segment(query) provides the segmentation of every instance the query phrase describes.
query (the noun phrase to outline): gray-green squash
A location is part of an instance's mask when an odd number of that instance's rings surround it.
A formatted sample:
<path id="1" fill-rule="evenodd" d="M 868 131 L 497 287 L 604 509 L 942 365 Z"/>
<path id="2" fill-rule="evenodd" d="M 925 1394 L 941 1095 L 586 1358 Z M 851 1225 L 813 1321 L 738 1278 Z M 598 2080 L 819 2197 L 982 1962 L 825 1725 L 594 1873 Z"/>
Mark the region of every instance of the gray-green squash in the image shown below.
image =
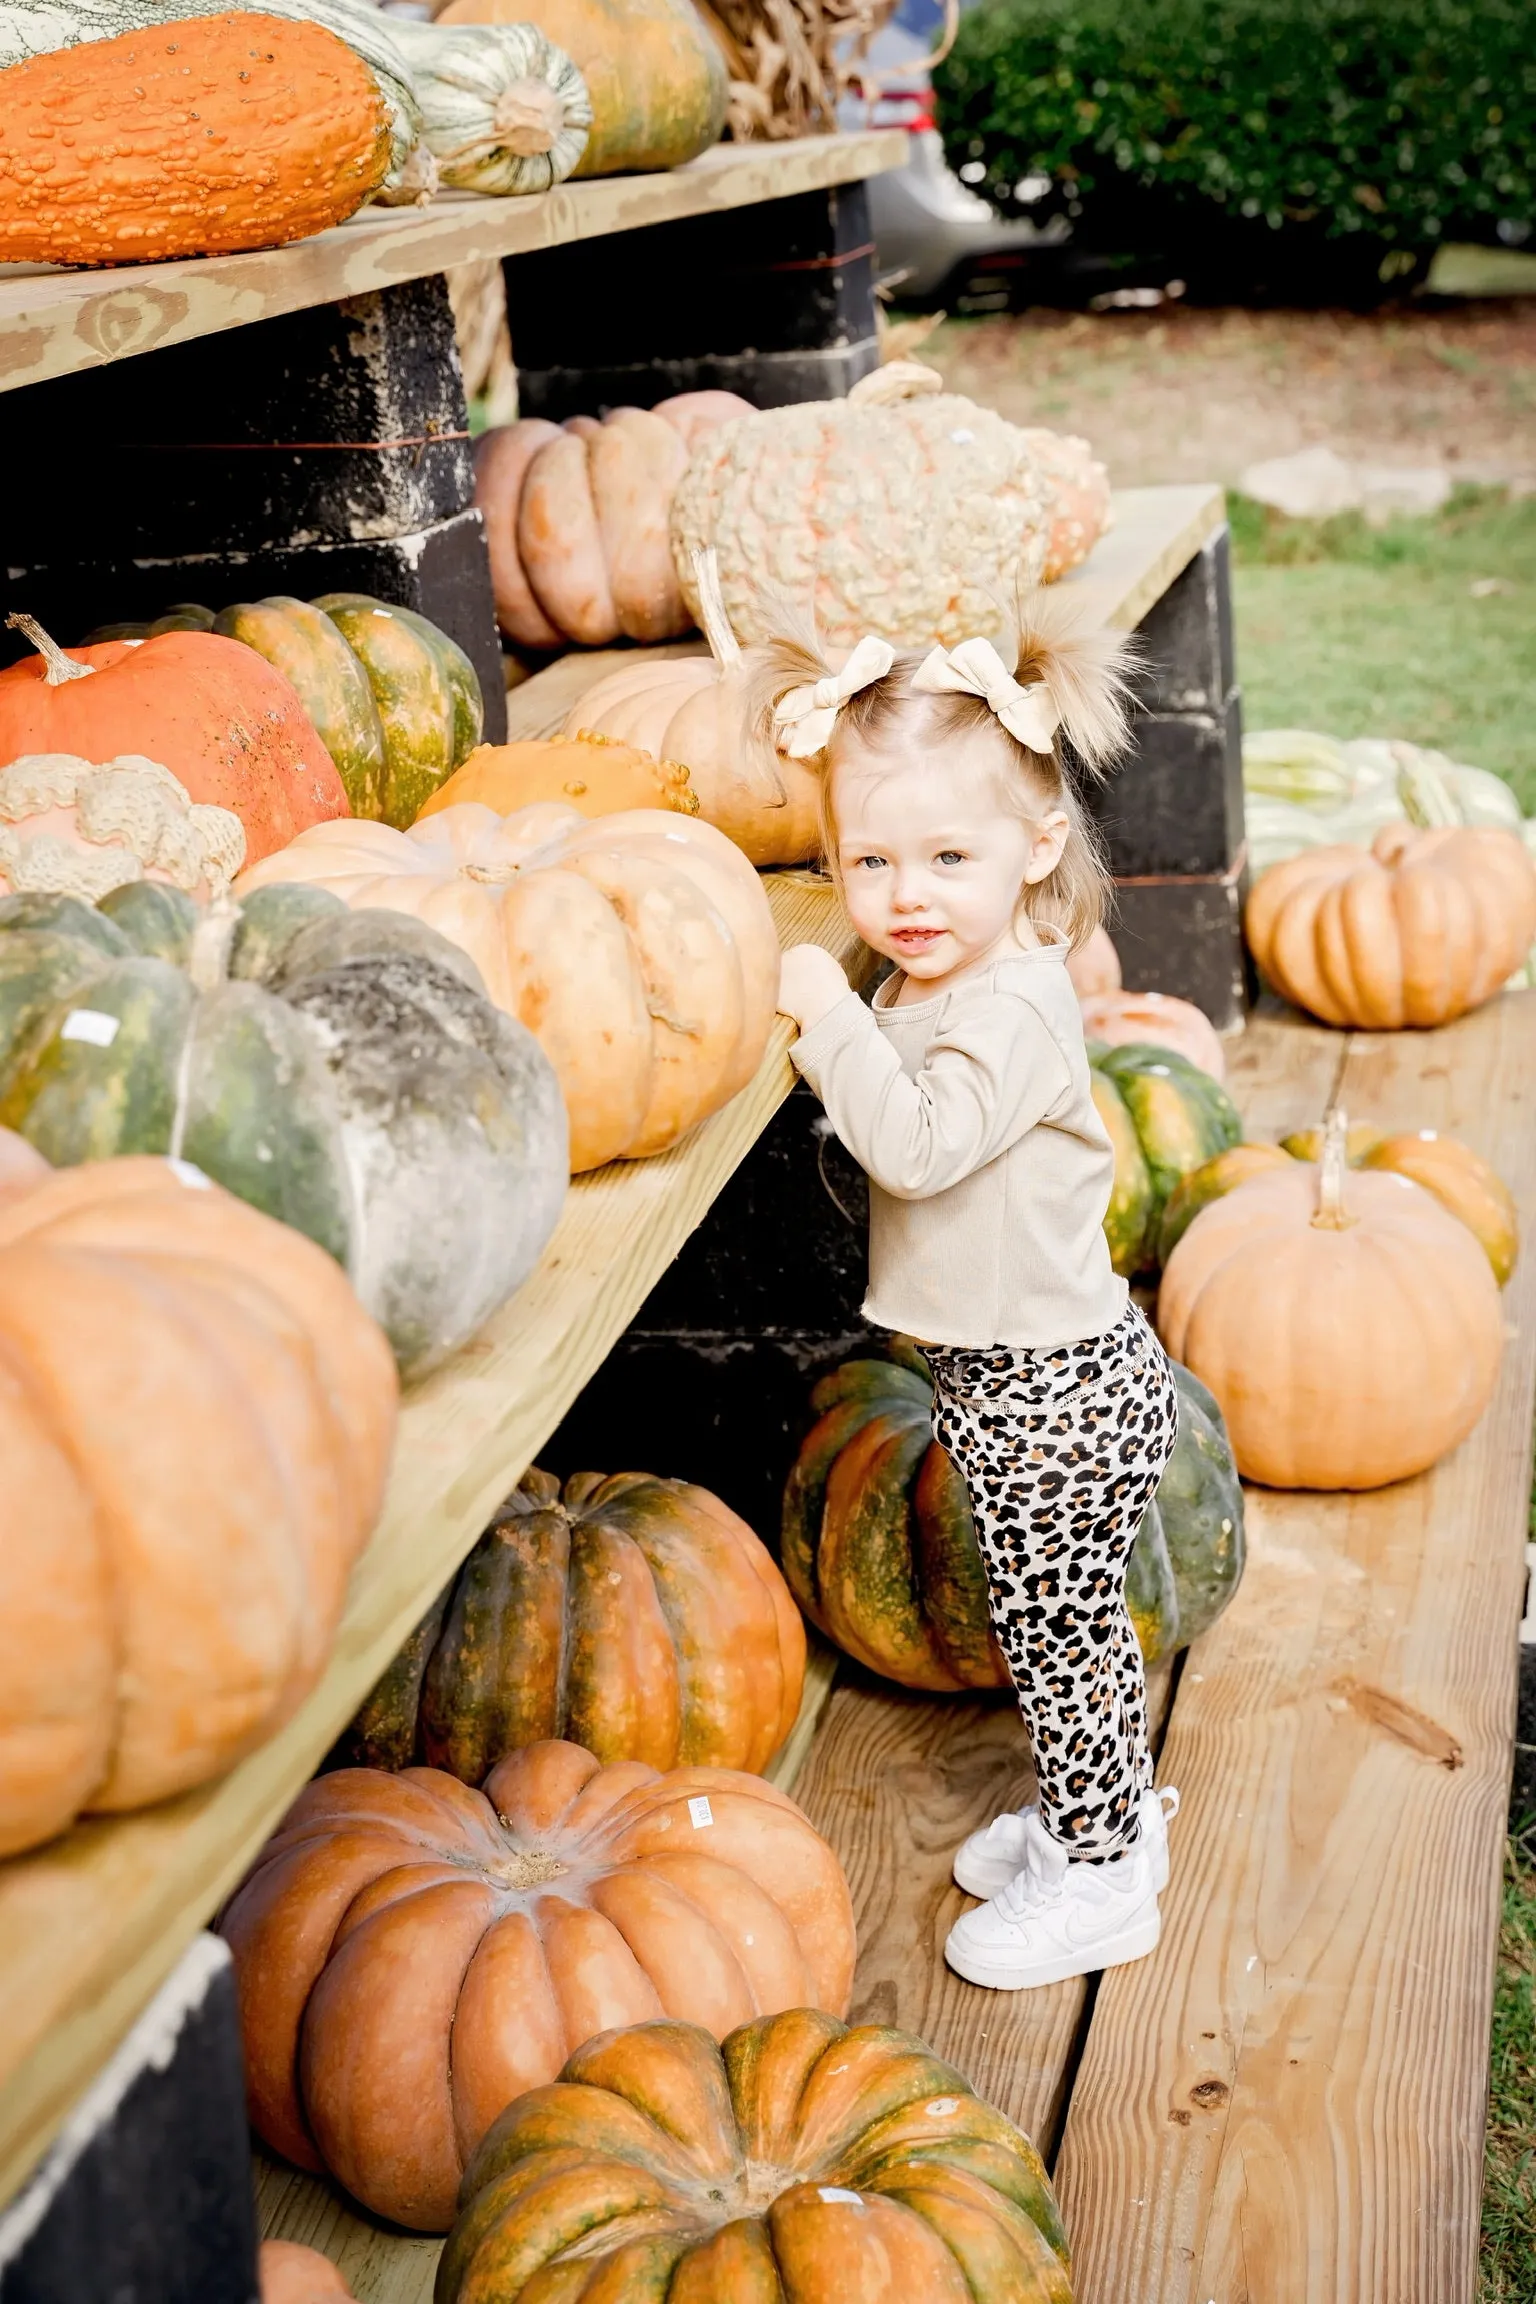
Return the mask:
<path id="1" fill-rule="evenodd" d="M 183 1159 L 332 1252 L 389 1335 L 404 1374 L 420 1375 L 465 1342 L 529 1274 L 556 1222 L 568 1180 L 567 1128 L 557 1078 L 532 1036 L 488 1002 L 471 960 L 425 924 L 388 911 L 351 911 L 322 890 L 276 887 L 202 913 L 180 892 L 142 882 L 116 891 L 99 909 L 67 896 L 0 899 L 0 1124 L 17 1130 L 55 1165 L 146 1151 Z"/>

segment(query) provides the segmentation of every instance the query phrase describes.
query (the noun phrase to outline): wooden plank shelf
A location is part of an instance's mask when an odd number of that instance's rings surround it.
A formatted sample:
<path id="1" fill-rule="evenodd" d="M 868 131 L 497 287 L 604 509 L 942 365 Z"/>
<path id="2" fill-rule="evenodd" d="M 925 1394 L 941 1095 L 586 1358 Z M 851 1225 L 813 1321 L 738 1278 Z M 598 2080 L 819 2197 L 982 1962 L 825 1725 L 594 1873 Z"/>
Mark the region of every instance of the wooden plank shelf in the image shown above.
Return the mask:
<path id="1" fill-rule="evenodd" d="M 1184 1792 L 1158 1954 L 1103 1980 L 1010 1997 L 967 1988 L 942 1966 L 943 1935 L 964 1905 L 948 1867 L 963 1834 L 1031 1789 L 1026 1747 L 1008 1700 L 909 1696 L 844 1663 L 829 1702 L 821 1678 L 797 1734 L 809 1757 L 784 1756 L 778 1772 L 838 1851 L 852 1886 L 860 1941 L 853 2016 L 916 2030 L 1037 2138 L 1053 2162 L 1074 2247 L 1077 2304 L 1473 2304 L 1482 2128 L 1536 1385 L 1536 1256 L 1526 1255 L 1508 1293 L 1510 1340 L 1496 1402 L 1466 1446 L 1424 1478 L 1364 1497 L 1248 1493 L 1250 1568 L 1230 1611 L 1153 1691 L 1168 1720 L 1159 1773 Z M 1270 1137 L 1315 1121 L 1335 1099 L 1362 1121 L 1455 1131 L 1496 1163 L 1514 1188 L 1528 1239 L 1536 1222 L 1536 1148 L 1527 1117 L 1536 1057 L 1536 994 L 1516 994 L 1440 1033 L 1346 1037 L 1267 1012 L 1231 1050 L 1234 1090 L 1251 1134 Z M 428 2304 L 440 2242 L 383 2231 L 327 2185 L 261 2158 L 258 2189 L 262 2230 L 323 2247 L 365 2304 Z"/>
<path id="2" fill-rule="evenodd" d="M 567 182 L 543 194 L 515 197 L 444 194 L 424 209 L 365 208 L 344 224 L 284 247 L 229 256 L 90 270 L 0 264 L 0 392 L 395 284 L 477 259 L 498 258 L 858 181 L 904 164 L 908 154 L 903 130 L 867 130 L 763 144 L 722 144 L 674 171 Z"/>
<path id="3" fill-rule="evenodd" d="M 231 1888 L 431 1600 L 466 1555 L 501 1498 L 513 1487 L 791 1088 L 790 1025 L 779 1019 L 758 1076 L 732 1103 L 664 1156 L 611 1166 L 574 1180 L 555 1236 L 530 1281 L 461 1354 L 407 1395 L 382 1522 L 354 1575 L 333 1659 L 321 1683 L 280 1734 L 218 1783 L 130 1817 L 90 1820 L 38 1852 L 0 1865 L 0 2202 L 11 2196 L 42 2154 L 70 2107 Z M 808 875 L 782 872 L 766 882 L 782 941 L 821 940 L 857 975 L 869 955 L 847 926 L 827 884 Z M 805 1714 L 790 1747 L 803 1748 Z"/>

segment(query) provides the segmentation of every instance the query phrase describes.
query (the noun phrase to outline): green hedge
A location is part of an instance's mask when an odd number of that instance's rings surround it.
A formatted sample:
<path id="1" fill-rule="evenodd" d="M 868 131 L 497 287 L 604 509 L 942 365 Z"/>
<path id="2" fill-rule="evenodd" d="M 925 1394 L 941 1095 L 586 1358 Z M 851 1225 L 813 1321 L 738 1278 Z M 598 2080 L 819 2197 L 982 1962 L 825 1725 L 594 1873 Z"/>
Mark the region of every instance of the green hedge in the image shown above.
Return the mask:
<path id="1" fill-rule="evenodd" d="M 935 76 L 950 165 L 983 162 L 985 194 L 1008 213 L 1065 213 L 1099 244 L 1136 248 L 1206 233 L 1229 243 L 1275 236 L 1319 244 L 1350 241 L 1388 277 L 1415 268 L 1440 240 L 1516 237 L 1536 219 L 1536 7 L 1524 0 L 1131 0 L 983 0 L 963 16 L 955 50 Z"/>

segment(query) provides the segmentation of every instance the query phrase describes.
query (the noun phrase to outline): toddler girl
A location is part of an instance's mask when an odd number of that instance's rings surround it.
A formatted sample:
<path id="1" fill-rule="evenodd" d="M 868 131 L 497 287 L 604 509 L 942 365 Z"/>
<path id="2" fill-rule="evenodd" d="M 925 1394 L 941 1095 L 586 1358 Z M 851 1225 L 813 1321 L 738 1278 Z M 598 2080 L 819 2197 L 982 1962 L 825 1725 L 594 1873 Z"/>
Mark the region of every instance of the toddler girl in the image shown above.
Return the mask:
<path id="1" fill-rule="evenodd" d="M 1165 1354 L 1112 1268 L 1102 1226 L 1113 1182 L 1113 1152 L 1092 1100 L 1083 1029 L 1064 961 L 1100 922 L 1108 881 L 1091 831 L 1060 765 L 1062 735 L 1091 770 L 1112 760 L 1125 740 L 1123 644 L 1086 625 L 1068 595 L 1045 596 L 1027 612 L 1010 671 L 986 638 L 906 657 L 867 637 L 835 676 L 798 640 L 758 652 L 764 711 L 782 753 L 822 761 L 825 854 L 856 930 L 898 968 L 866 1006 L 822 947 L 799 945 L 785 954 L 779 1005 L 801 1028 L 792 1056 L 870 1181 L 869 1320 L 922 1342 L 935 1380 L 935 1430 L 969 1489 L 995 1626 L 1033 1746 L 1040 1803 L 970 1836 L 954 1860 L 956 1882 L 985 1901 L 954 1924 L 945 1957 L 964 1978 L 999 1989 L 1041 1985 L 1137 1959 L 1154 1949 L 1167 1867 L 1167 1818 L 1152 1781 L 1142 1661 L 1123 1595 L 1130 1548 L 1176 1439 L 1177 1399 Z"/>

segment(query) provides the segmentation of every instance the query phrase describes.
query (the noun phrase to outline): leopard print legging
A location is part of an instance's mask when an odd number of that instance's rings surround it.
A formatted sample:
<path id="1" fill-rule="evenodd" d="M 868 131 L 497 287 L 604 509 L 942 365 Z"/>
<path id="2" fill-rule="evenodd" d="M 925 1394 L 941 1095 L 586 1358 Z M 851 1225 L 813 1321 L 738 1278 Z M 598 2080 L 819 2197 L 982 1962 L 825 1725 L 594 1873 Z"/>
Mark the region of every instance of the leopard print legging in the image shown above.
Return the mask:
<path id="1" fill-rule="evenodd" d="M 1117 1854 L 1139 1836 L 1139 1795 L 1152 1780 L 1143 1664 L 1124 1598 L 1130 1549 L 1177 1437 L 1177 1397 L 1167 1357 L 1139 1310 L 1132 1304 L 1113 1329 L 1096 1338 L 1047 1350 L 925 1348 L 936 1386 L 934 1430 L 966 1481 L 989 1586 L 992 1619 L 1031 1739 L 1045 1827 L 1077 1859 L 1100 1860 Z"/>

